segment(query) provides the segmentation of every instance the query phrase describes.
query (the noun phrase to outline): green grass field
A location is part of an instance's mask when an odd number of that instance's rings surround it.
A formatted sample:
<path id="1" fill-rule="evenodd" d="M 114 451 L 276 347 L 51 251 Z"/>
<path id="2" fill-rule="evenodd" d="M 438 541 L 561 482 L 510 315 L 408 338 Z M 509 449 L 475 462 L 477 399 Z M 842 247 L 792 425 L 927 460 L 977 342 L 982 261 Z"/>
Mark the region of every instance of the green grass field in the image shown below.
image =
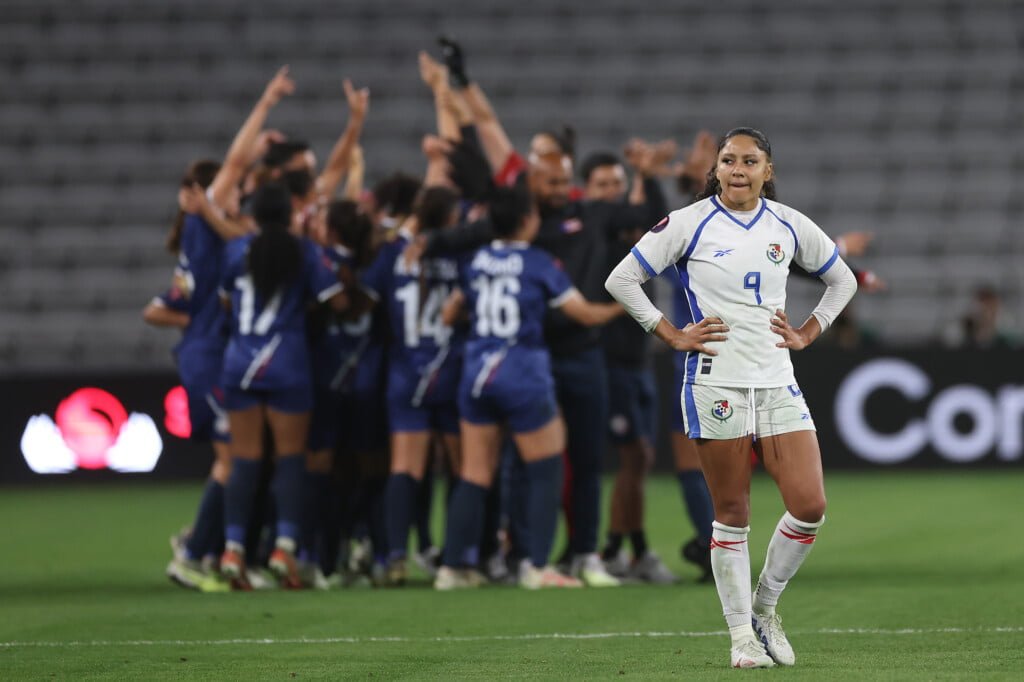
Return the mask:
<path id="1" fill-rule="evenodd" d="M 190 520 L 200 485 L 0 489 L 3 559 L 0 563 L 0 678 L 5 679 L 540 679 L 707 679 L 775 676 L 788 679 L 1022 679 L 1024 667 L 1024 472 L 1004 473 L 841 474 L 828 477 L 829 519 L 811 556 L 779 604 L 799 660 L 794 668 L 738 672 L 728 668 L 728 643 L 714 586 L 694 583 L 695 573 L 678 559 L 679 542 L 691 535 L 673 479 L 656 478 L 648 499 L 649 534 L 657 550 L 686 580 L 673 587 L 630 586 L 617 589 L 530 593 L 504 586 L 459 593 L 434 594 L 424 578 L 406 589 L 292 593 L 272 592 L 208 595 L 186 592 L 163 577 L 168 535 Z M 754 483 L 751 547 L 755 577 L 782 506 L 769 481 L 760 476 Z"/>

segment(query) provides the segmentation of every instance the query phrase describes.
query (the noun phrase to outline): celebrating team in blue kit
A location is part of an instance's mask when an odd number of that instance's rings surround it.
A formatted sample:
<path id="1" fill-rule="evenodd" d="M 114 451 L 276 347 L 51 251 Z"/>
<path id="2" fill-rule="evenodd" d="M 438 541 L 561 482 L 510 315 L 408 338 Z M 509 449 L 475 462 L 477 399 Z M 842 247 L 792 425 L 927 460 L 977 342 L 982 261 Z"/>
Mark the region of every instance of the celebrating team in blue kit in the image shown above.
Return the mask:
<path id="1" fill-rule="evenodd" d="M 178 194 L 180 214 L 167 244 L 177 257 L 170 289 L 145 307 L 146 322 L 183 330 L 174 356 L 188 400 L 193 440 L 212 443 L 215 459 L 192 525 L 174 537 L 168 576 L 182 586 L 204 591 L 406 584 L 416 563 L 442 592 L 498 582 L 529 588 L 613 587 L 625 580 L 665 583 L 677 580 L 648 545 L 643 525 L 643 489 L 652 454 L 653 425 L 644 418 L 653 401 L 647 345 L 627 317 L 603 332 L 625 309 L 603 287 L 610 271 L 647 230 L 663 230 L 667 208 L 658 180 L 672 154 L 655 145 L 633 141 L 624 161 L 601 153 L 584 162 L 582 190 L 575 187 L 572 136 L 547 132 L 535 136 L 526 155 L 516 154 L 481 89 L 466 77 L 464 55 L 449 41 L 444 65 L 421 54 L 420 75 L 436 97 L 439 135 L 424 138 L 425 179 L 396 174 L 365 191 L 365 160 L 359 140 L 370 94 L 344 83 L 350 118 L 321 171 L 309 145 L 265 126 L 270 111 L 296 88 L 286 68 L 274 75 L 222 161 L 190 165 Z M 714 514 L 692 437 L 700 425 L 676 406 L 673 445 L 681 489 L 696 536 L 682 547 L 683 556 L 711 578 Z M 610 439 L 622 460 L 606 547 L 599 553 L 602 461 Z M 433 507 L 445 509 L 444 536 L 435 548 L 431 527 Z M 434 504 L 435 476 L 448 479 L 443 504 Z M 561 514 L 566 524 L 566 547 L 553 546 Z M 715 160 L 690 158 L 701 180 Z M 677 279 L 669 284 L 684 304 L 686 293 Z M 634 548 L 632 559 L 621 549 L 626 536 Z M 419 551 L 410 551 L 411 530 L 418 538 Z M 679 370 L 680 389 L 693 367 Z"/>

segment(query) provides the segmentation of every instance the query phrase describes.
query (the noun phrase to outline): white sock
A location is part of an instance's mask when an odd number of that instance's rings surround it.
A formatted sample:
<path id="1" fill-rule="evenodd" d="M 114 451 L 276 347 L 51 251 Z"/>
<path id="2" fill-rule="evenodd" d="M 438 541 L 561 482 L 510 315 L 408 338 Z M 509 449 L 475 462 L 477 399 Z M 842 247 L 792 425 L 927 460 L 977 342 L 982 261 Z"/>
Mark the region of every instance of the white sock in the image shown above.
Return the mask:
<path id="1" fill-rule="evenodd" d="M 749 527 L 738 528 L 725 525 L 715 521 L 710 545 L 711 551 L 711 564 L 725 619 L 734 643 L 747 637 L 755 637 L 751 624 L 751 607 L 752 603 L 749 552 L 747 541 Z"/>
<path id="2" fill-rule="evenodd" d="M 770 614 L 774 612 L 780 596 L 789 581 L 795 574 L 812 548 L 819 528 L 824 522 L 824 517 L 815 523 L 801 522 L 786 511 L 780 520 L 768 547 L 766 561 L 758 582 L 754 598 L 753 608 L 757 613 Z"/>

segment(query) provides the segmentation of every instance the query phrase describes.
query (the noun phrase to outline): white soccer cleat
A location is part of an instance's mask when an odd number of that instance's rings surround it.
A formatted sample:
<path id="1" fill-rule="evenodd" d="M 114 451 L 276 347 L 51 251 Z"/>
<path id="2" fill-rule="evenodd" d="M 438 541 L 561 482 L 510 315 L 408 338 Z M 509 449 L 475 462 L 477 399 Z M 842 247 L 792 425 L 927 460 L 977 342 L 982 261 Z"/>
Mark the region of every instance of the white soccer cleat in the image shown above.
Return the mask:
<path id="1" fill-rule="evenodd" d="M 745 637 L 732 645 L 731 650 L 731 665 L 735 668 L 770 668 L 775 666 L 775 662 L 769 655 L 760 641 L 753 637 Z"/>
<path id="2" fill-rule="evenodd" d="M 795 664 L 795 655 L 782 627 L 781 617 L 776 614 L 769 615 L 752 613 L 752 624 L 755 631 L 768 653 L 775 662 L 781 665 L 790 666 Z"/>
<path id="3" fill-rule="evenodd" d="M 537 568 L 528 561 L 524 561 L 520 568 L 518 582 L 520 587 L 531 590 L 555 588 L 581 588 L 584 584 L 579 580 L 561 573 L 552 566 Z"/>
<path id="4" fill-rule="evenodd" d="M 422 571 L 432 578 L 436 577 L 440 561 L 441 551 L 438 547 L 431 546 L 420 552 L 412 554 L 413 561 Z"/>
<path id="5" fill-rule="evenodd" d="M 470 589 L 480 587 L 485 581 L 482 575 L 476 571 L 471 569 L 456 569 L 442 565 L 438 570 L 433 586 L 435 590 L 442 591 L 449 591 L 463 589 Z"/>
<path id="6" fill-rule="evenodd" d="M 648 550 L 642 557 L 635 560 L 629 570 L 628 577 L 652 584 L 675 584 L 680 579 L 668 569 L 657 554 Z"/>
<path id="7" fill-rule="evenodd" d="M 597 553 L 575 556 L 572 565 L 572 574 L 580 579 L 587 587 L 617 587 L 621 585 L 620 580 L 609 574 Z"/>

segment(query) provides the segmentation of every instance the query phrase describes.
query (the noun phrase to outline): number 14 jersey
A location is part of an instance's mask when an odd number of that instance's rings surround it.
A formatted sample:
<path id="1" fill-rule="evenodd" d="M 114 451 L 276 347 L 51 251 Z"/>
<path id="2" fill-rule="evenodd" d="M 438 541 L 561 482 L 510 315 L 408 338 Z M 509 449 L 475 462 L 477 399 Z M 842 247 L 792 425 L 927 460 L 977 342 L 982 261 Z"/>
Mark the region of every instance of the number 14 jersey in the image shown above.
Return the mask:
<path id="1" fill-rule="evenodd" d="M 719 317 L 729 326 L 728 341 L 710 344 L 718 353 L 717 357 L 694 352 L 686 353 L 685 383 L 734 387 L 769 388 L 796 384 L 788 349 L 775 347 L 783 339 L 770 330 L 770 321 L 776 309 L 785 310 L 787 279 L 791 262 L 820 278 L 838 259 L 838 247 L 813 221 L 790 207 L 762 198 L 756 210 L 745 212 L 730 211 L 714 196 L 672 213 L 649 231 L 631 251 L 652 278 L 670 267 L 674 267 L 688 302 L 687 319 L 673 320 L 678 327 L 710 317 Z M 791 324 L 798 327 L 803 320 L 789 319 Z"/>

